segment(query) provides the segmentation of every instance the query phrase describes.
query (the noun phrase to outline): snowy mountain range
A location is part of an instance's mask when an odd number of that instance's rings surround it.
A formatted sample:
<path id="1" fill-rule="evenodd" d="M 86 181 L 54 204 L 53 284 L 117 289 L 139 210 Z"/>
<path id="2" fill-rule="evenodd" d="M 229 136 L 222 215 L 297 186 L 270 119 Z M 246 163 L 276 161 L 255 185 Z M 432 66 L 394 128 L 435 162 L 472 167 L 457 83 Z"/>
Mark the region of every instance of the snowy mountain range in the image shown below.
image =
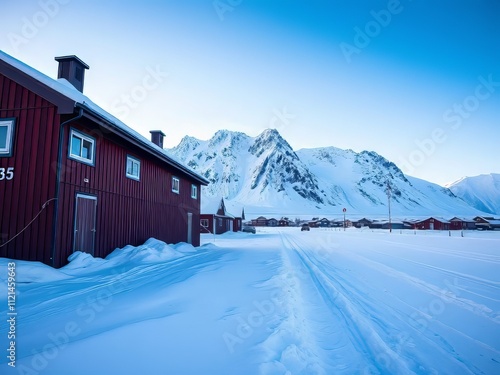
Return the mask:
<path id="1" fill-rule="evenodd" d="M 500 215 L 500 174 L 487 174 L 473 177 L 466 177 L 446 186 L 453 192 L 453 193 L 464 200 L 470 205 L 482 211 L 493 214 Z"/>
<path id="2" fill-rule="evenodd" d="M 365 151 L 358 153 L 333 147 L 294 150 L 276 129 L 267 129 L 255 138 L 242 133 L 223 130 L 218 131 L 211 139 L 206 141 L 187 136 L 175 147 L 167 151 L 209 180 L 211 185 L 202 189 L 202 212 L 212 212 L 220 200 L 224 198 L 229 211 L 239 215 L 243 206 L 247 215 L 340 215 L 344 206 L 350 214 L 386 216 L 388 211 L 387 185 L 391 191 L 391 208 L 394 215 L 406 216 L 445 215 L 475 215 L 481 213 L 454 195 L 449 189 L 429 182 L 405 175 L 396 165 L 375 152 Z"/>

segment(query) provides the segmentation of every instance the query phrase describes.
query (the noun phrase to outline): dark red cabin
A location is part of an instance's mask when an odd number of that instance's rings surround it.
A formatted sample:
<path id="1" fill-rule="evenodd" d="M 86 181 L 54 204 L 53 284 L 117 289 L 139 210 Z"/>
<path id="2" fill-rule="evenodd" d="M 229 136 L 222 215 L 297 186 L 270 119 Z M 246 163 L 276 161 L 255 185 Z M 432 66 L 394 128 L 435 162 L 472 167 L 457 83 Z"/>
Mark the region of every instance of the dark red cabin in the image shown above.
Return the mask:
<path id="1" fill-rule="evenodd" d="M 200 188 L 209 182 L 172 158 L 160 147 L 164 134 L 158 130 L 151 133 L 158 144 L 154 144 L 93 103 L 82 94 L 86 64 L 75 56 L 66 56 L 55 59 L 59 62 L 59 80 L 54 80 L 0 51 L 0 256 L 15 259 L 40 261 L 56 267 L 66 264 L 68 256 L 75 251 L 83 251 L 102 258 L 117 248 L 128 244 L 139 245 L 151 237 L 170 243 L 185 241 L 199 246 Z"/>
<path id="2" fill-rule="evenodd" d="M 200 227 L 201 233 L 223 234 L 229 231 L 237 232 L 241 231 L 242 225 L 242 217 L 235 217 L 229 213 L 228 213 L 223 199 L 222 198 L 215 213 L 205 213 L 201 214 L 200 219 Z"/>
<path id="3" fill-rule="evenodd" d="M 416 229 L 425 230 L 449 230 L 450 228 L 450 223 L 448 220 L 440 218 L 431 217 L 424 220 L 419 221 L 415 223 Z"/>

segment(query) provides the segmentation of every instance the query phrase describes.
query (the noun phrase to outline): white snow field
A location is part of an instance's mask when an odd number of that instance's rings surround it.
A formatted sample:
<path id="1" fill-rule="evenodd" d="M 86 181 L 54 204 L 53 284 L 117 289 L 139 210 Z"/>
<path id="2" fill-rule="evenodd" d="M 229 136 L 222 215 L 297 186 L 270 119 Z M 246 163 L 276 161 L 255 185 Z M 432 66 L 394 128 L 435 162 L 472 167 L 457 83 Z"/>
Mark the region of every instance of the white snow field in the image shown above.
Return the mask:
<path id="1" fill-rule="evenodd" d="M 299 228 L 263 228 L 255 234 L 230 233 L 214 238 L 211 234 L 203 237 L 204 245 L 196 249 L 186 244 L 170 245 L 151 239 L 142 246 L 116 250 L 105 259 L 93 258 L 87 254 L 75 253 L 69 265 L 58 270 L 33 262 L 16 261 L 15 368 L 8 365 L 9 346 L 6 278 L 9 259 L 0 259 L 0 312 L 2 319 L 0 343 L 3 354 L 0 359 L 0 374 L 100 375 L 155 374 L 447 374 L 500 374 L 500 232 L 453 232 L 394 232 L 350 229 L 346 230 L 314 229 L 302 233 Z"/>

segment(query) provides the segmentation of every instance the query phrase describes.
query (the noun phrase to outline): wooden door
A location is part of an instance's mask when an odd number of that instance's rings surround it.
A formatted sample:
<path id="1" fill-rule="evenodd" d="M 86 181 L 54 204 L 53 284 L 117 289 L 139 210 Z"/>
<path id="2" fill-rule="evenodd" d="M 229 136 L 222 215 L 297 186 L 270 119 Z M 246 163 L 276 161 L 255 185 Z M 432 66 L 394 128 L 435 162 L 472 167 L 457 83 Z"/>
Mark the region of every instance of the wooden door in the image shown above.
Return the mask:
<path id="1" fill-rule="evenodd" d="M 95 238 L 96 230 L 96 219 L 97 197 L 81 194 L 77 194 L 76 199 L 74 225 L 74 238 L 73 251 L 82 251 L 94 255 Z"/>
<path id="2" fill-rule="evenodd" d="M 187 232 L 187 243 L 191 244 L 192 242 L 192 235 L 193 231 L 192 230 L 192 222 L 193 214 L 190 212 L 188 212 L 187 215 L 187 225 L 188 223 Z"/>

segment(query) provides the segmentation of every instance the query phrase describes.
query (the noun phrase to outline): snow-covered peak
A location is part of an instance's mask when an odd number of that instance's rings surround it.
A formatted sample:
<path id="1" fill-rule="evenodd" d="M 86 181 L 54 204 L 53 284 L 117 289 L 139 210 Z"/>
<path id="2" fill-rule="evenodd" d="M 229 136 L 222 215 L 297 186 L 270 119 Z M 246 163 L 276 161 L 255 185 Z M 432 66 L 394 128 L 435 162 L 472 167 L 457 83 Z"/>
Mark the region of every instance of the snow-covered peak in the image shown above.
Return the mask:
<path id="1" fill-rule="evenodd" d="M 461 198 L 474 207 L 482 211 L 494 214 L 500 215 L 500 174 L 494 173 L 470 177 L 464 177 L 453 183 L 446 186 L 457 196 Z"/>
<path id="2" fill-rule="evenodd" d="M 209 141 L 209 147 L 217 147 L 219 146 L 230 147 L 235 145 L 241 141 L 250 138 L 250 137 L 243 133 L 239 132 L 232 131 L 226 130 L 218 130 L 214 135 Z"/>
<path id="3" fill-rule="evenodd" d="M 176 153 L 178 153 L 185 154 L 192 150 L 196 149 L 200 144 L 200 140 L 197 139 L 193 137 L 185 135 L 181 140 L 179 144 L 175 147 Z"/>
<path id="4" fill-rule="evenodd" d="M 388 203 L 388 184 L 390 192 L 393 212 L 404 216 L 439 215 L 473 215 L 479 213 L 447 189 L 431 183 L 405 176 L 395 164 L 373 151 L 356 152 L 332 147 L 294 150 L 276 129 L 267 129 L 254 138 L 242 133 L 225 130 L 218 131 L 208 142 L 186 138 L 170 152 L 186 162 L 192 168 L 210 181 L 210 185 L 202 190 L 202 211 L 213 202 L 219 202 L 223 197 L 230 212 L 240 212 L 243 206 L 248 215 L 297 215 L 317 213 L 326 214 L 338 214 L 345 206 L 351 214 L 386 216 Z"/>

